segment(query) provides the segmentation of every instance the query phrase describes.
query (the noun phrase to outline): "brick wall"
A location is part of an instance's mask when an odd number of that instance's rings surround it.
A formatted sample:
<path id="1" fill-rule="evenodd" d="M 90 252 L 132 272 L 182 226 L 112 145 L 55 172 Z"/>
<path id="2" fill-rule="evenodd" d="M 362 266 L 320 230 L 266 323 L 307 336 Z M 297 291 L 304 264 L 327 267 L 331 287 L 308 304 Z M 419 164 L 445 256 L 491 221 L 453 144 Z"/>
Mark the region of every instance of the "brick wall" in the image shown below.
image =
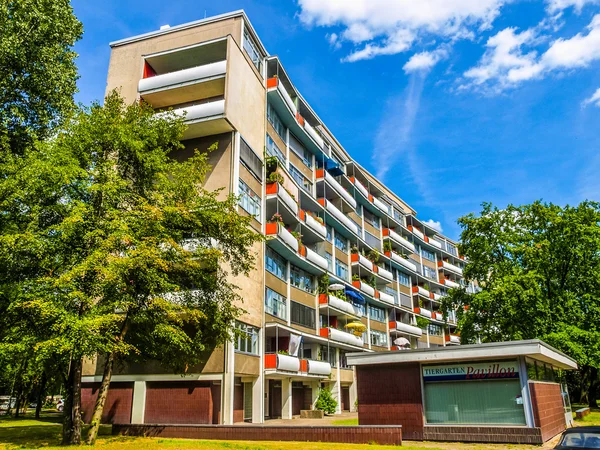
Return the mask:
<path id="1" fill-rule="evenodd" d="M 398 426 L 350 426 L 346 427 L 326 426 L 297 426 L 235 425 L 231 426 L 219 425 L 124 425 L 113 425 L 112 430 L 113 435 L 145 436 L 156 437 L 221 440 L 262 441 L 328 442 L 366 444 L 373 443 L 384 445 L 402 445 L 402 428 Z"/>
<path id="2" fill-rule="evenodd" d="M 425 425 L 424 432 L 424 439 L 430 441 L 467 442 L 498 443 L 529 444 L 543 444 L 540 428 L 485 426 L 472 426 L 450 425 L 439 426 L 435 425 Z"/>
<path id="3" fill-rule="evenodd" d="M 529 382 L 535 426 L 541 428 L 542 438 L 544 442 L 552 438 L 566 429 L 566 425 L 564 409 L 560 387 L 560 385 L 555 383 Z"/>
<path id="4" fill-rule="evenodd" d="M 111 383 L 109 389 L 102 416 L 102 423 L 131 423 L 131 411 L 133 395 L 133 383 L 122 383 Z M 81 399 L 83 415 L 83 419 L 85 423 L 90 423 L 94 407 L 97 399 L 100 383 L 87 383 L 82 384 L 81 395 Z"/>
<path id="5" fill-rule="evenodd" d="M 175 381 L 173 382 L 147 382 L 146 389 L 146 401 L 144 422 L 150 424 L 206 424 L 217 423 L 218 417 L 214 417 L 213 388 L 210 382 L 199 382 Z"/>
<path id="6" fill-rule="evenodd" d="M 419 364 L 389 364 L 391 365 L 357 366 L 356 371 L 358 391 L 358 413 L 360 425 L 402 425 L 402 432 L 404 439 L 413 440 L 423 440 L 423 411 Z"/>

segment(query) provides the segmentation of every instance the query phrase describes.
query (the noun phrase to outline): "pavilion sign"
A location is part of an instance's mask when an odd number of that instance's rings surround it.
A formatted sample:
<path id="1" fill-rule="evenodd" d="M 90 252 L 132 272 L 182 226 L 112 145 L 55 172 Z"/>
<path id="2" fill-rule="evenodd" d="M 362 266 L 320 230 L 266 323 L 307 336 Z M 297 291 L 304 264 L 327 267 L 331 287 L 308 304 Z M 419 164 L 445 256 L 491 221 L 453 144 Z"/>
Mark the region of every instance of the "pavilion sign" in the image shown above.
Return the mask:
<path id="1" fill-rule="evenodd" d="M 505 379 L 515 379 L 519 378 L 518 365 L 517 361 L 500 361 L 502 362 L 476 363 L 467 363 L 447 365 L 423 366 L 423 378 L 425 382 L 440 381 L 472 380 Z"/>

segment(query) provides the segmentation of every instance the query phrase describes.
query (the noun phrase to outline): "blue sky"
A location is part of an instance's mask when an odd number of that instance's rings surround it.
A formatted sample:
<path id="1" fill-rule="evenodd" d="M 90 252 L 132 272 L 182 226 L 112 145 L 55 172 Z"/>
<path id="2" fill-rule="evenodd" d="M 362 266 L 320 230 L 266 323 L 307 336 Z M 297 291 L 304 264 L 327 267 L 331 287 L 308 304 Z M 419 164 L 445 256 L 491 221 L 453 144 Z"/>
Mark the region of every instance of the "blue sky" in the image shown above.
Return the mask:
<path id="1" fill-rule="evenodd" d="M 78 101 L 86 103 L 103 98 L 110 51 L 108 42 L 157 29 L 164 24 L 174 25 L 238 9 L 244 9 L 269 52 L 280 56 L 295 85 L 350 154 L 371 172 L 379 175 L 397 194 L 417 210 L 420 219 L 439 221 L 445 234 L 458 238 L 457 217 L 479 210 L 481 202 L 489 201 L 501 207 L 540 199 L 559 204 L 574 204 L 586 199 L 600 201 L 600 0 L 288 0 L 157 1 L 73 0 L 74 11 L 84 25 L 84 37 L 76 46 L 80 75 Z"/>

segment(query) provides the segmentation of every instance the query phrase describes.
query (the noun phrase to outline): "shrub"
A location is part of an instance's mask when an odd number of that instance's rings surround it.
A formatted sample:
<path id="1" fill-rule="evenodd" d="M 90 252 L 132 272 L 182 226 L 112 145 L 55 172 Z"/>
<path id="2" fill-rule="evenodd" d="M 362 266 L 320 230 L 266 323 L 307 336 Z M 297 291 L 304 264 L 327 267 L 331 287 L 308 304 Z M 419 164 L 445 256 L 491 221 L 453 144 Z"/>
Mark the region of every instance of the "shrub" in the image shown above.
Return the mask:
<path id="1" fill-rule="evenodd" d="M 321 388 L 315 405 L 315 409 L 324 411 L 324 413 L 329 414 L 333 414 L 336 412 L 336 408 L 338 403 L 333 397 L 330 388 Z"/>

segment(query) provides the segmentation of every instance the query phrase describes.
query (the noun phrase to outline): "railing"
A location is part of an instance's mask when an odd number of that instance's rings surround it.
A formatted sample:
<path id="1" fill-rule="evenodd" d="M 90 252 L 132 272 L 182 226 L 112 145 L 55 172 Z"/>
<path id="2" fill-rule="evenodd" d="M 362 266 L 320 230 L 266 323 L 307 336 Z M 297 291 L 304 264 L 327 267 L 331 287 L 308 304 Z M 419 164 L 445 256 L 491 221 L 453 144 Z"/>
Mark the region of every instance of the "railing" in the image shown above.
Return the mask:
<path id="1" fill-rule="evenodd" d="M 216 101 L 190 106 L 173 110 L 173 113 L 180 116 L 185 116 L 185 120 L 186 122 L 203 119 L 224 114 L 224 107 L 225 103 L 223 99 Z"/>
<path id="2" fill-rule="evenodd" d="M 325 199 L 319 199 L 319 203 L 325 207 L 335 218 L 356 234 L 358 234 L 358 227 L 346 216 L 336 207 L 330 202 Z"/>
<path id="3" fill-rule="evenodd" d="M 414 234 L 422 240 L 424 240 L 424 234 L 420 230 L 413 226 L 409 226 L 409 228 L 413 233 Z"/>
<path id="4" fill-rule="evenodd" d="M 307 360 L 307 373 L 310 375 L 316 375 L 329 376 L 331 373 L 331 364 L 328 362 L 321 361 Z"/>
<path id="5" fill-rule="evenodd" d="M 138 84 L 138 91 L 143 94 L 145 92 L 158 89 L 172 87 L 182 84 L 187 84 L 204 79 L 225 75 L 226 71 L 226 60 L 217 62 L 163 74 L 141 79 Z"/>
<path id="6" fill-rule="evenodd" d="M 300 362 L 299 358 L 287 355 L 281 354 L 266 354 L 264 358 L 265 369 L 271 369 L 280 370 L 288 372 L 298 372 L 300 369 Z"/>
<path id="7" fill-rule="evenodd" d="M 304 128 L 308 135 L 316 142 L 319 147 L 319 148 L 323 149 L 324 147 L 324 142 L 323 140 L 316 131 L 308 122 L 308 121 L 304 120 Z"/>
<path id="8" fill-rule="evenodd" d="M 364 197 L 368 199 L 369 197 L 369 193 L 365 186 L 359 181 L 356 178 L 352 177 L 351 176 L 351 180 L 355 186 Z"/>
<path id="9" fill-rule="evenodd" d="M 306 225 L 319 234 L 325 238 L 326 238 L 327 234 L 326 226 L 323 224 L 319 222 L 313 217 L 309 214 L 305 213 L 304 218 Z"/>
<path id="10" fill-rule="evenodd" d="M 414 253 L 415 252 L 415 248 L 414 244 L 413 244 L 401 236 L 399 235 L 394 231 L 390 229 L 384 229 L 383 232 L 384 236 L 389 236 L 392 240 L 410 250 Z"/>
<path id="11" fill-rule="evenodd" d="M 320 328 L 320 335 L 323 337 L 327 337 L 332 340 L 348 344 L 363 347 L 363 342 L 362 338 L 346 332 L 332 328 Z"/>
<path id="12" fill-rule="evenodd" d="M 356 262 L 363 266 L 371 271 L 373 271 L 373 263 L 364 256 L 360 254 L 352 254 L 351 257 L 351 262 Z"/>
<path id="13" fill-rule="evenodd" d="M 419 337 L 422 336 L 423 330 L 418 327 L 403 323 L 404 322 L 396 322 L 389 322 L 390 329 L 400 332 Z"/>
<path id="14" fill-rule="evenodd" d="M 385 254 L 393 260 L 399 264 L 415 272 L 417 272 L 417 265 L 414 264 L 407 259 L 404 258 L 394 252 L 386 252 Z"/>
<path id="15" fill-rule="evenodd" d="M 299 248 L 299 244 L 297 239 L 280 223 L 268 223 L 266 227 L 266 235 L 276 235 L 297 252 Z"/>
<path id="16" fill-rule="evenodd" d="M 447 343 L 456 344 L 460 344 L 460 338 L 459 336 L 450 334 L 445 336 L 445 340 Z"/>
<path id="17" fill-rule="evenodd" d="M 319 299 L 319 304 L 327 304 L 332 307 L 336 309 L 358 317 L 362 317 L 362 311 L 351 303 L 343 300 L 333 295 L 320 294 Z"/>
<path id="18" fill-rule="evenodd" d="M 381 277 L 386 279 L 390 281 L 393 281 L 393 273 L 382 267 L 377 266 L 376 271 Z"/>
<path id="19" fill-rule="evenodd" d="M 413 286 L 412 290 L 413 294 L 418 294 L 428 298 L 431 298 L 431 294 L 429 290 L 425 289 L 424 287 L 418 286 Z"/>
<path id="20" fill-rule="evenodd" d="M 309 248 L 306 248 L 306 259 L 312 262 L 323 269 L 323 270 L 327 270 L 328 268 L 328 263 L 326 259 Z"/>
<path id="21" fill-rule="evenodd" d="M 384 292 L 378 291 L 379 299 L 384 302 L 394 305 L 395 304 L 394 297 L 391 295 Z"/>
<path id="22" fill-rule="evenodd" d="M 277 183 L 268 184 L 266 190 L 266 195 L 272 195 L 273 193 L 277 193 L 277 195 L 281 200 L 294 214 L 298 214 L 299 208 L 297 203 L 291 196 L 284 187 Z"/>
<path id="23" fill-rule="evenodd" d="M 431 311 L 421 307 L 416 307 L 415 309 L 414 307 L 414 312 L 428 318 L 432 318 L 432 313 Z"/>
<path id="24" fill-rule="evenodd" d="M 445 285 L 451 288 L 459 288 L 460 286 L 459 284 L 455 282 L 448 279 L 445 279 L 443 280 Z"/>
<path id="25" fill-rule="evenodd" d="M 316 173 L 316 178 L 324 178 L 343 199 L 354 208 L 356 208 L 356 201 L 344 187 L 330 174 L 326 170 L 322 169 L 318 169 Z"/>
<path id="26" fill-rule="evenodd" d="M 377 198 L 375 197 L 373 197 L 373 204 L 378 208 L 389 215 L 390 214 L 390 210 L 389 206 Z"/>
<path id="27" fill-rule="evenodd" d="M 280 94 L 292 112 L 294 116 L 296 115 L 297 111 L 297 109 L 291 97 L 281 82 L 278 79 L 277 88 L 277 89 Z"/>
<path id="28" fill-rule="evenodd" d="M 460 275 L 464 274 L 461 268 L 450 263 L 446 261 L 438 261 L 438 267 L 443 267 L 443 268 L 451 271 Z"/>
<path id="29" fill-rule="evenodd" d="M 428 241 L 430 244 L 440 249 L 444 248 L 443 247 L 441 242 L 433 238 L 429 238 Z"/>
<path id="30" fill-rule="evenodd" d="M 358 288 L 358 289 L 367 294 L 373 297 L 374 297 L 375 293 L 375 289 L 371 286 L 362 281 L 353 281 L 352 283 L 354 287 Z"/>

